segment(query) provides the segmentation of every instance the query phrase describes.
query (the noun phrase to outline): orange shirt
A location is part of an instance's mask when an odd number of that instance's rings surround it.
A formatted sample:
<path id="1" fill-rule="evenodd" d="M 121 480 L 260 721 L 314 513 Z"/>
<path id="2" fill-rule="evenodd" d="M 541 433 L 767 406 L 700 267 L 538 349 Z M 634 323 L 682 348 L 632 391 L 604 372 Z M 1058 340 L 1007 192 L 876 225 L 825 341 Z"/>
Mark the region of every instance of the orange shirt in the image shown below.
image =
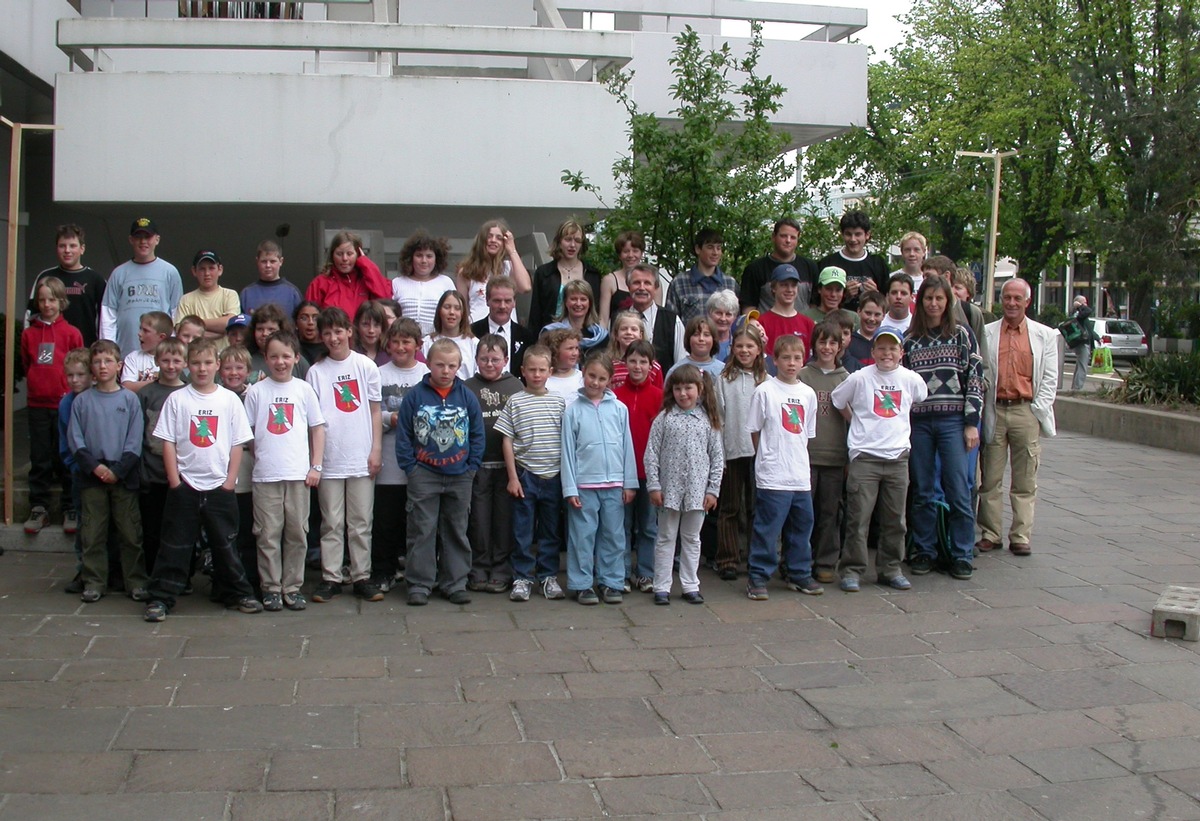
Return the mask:
<path id="1" fill-rule="evenodd" d="M 1033 380 L 1033 357 L 1027 324 L 1023 317 L 1019 325 L 1014 328 L 1005 321 L 1001 321 L 997 359 L 998 374 L 996 395 L 998 399 L 1010 400 L 1021 399 L 1032 401 L 1034 395 Z"/>

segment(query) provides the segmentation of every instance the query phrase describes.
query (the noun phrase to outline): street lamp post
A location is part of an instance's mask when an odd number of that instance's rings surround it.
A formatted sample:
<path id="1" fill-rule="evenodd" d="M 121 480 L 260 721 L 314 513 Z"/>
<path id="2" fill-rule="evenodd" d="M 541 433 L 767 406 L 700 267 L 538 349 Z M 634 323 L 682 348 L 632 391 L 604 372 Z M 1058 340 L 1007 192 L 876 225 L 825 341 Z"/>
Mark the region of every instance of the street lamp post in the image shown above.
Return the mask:
<path id="1" fill-rule="evenodd" d="M 984 152 L 956 151 L 956 157 L 965 156 L 979 158 L 989 158 L 993 160 L 994 174 L 988 247 L 988 258 L 984 276 L 983 308 L 988 311 L 992 310 L 996 259 L 996 246 L 998 234 L 999 198 L 1001 175 L 1001 164 L 1003 159 L 1016 155 L 1016 150 L 1002 152 L 998 151 Z"/>

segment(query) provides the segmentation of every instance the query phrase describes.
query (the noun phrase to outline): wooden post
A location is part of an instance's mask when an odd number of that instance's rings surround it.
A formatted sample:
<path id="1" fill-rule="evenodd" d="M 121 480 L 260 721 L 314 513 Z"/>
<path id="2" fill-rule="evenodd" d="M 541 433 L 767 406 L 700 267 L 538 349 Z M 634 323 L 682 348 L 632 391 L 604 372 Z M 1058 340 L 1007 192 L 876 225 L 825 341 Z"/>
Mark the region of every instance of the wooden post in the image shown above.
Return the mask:
<path id="1" fill-rule="evenodd" d="M 4 430 L 3 445 L 4 449 L 3 472 L 4 507 L 3 511 L 4 523 L 10 526 L 13 522 L 14 504 L 13 417 L 15 370 L 15 344 L 18 309 L 16 290 L 17 275 L 22 139 L 24 130 L 41 131 L 57 130 L 58 126 L 15 123 L 1 116 L 0 121 L 12 130 L 12 138 L 10 158 L 5 309 L 6 313 L 5 331 L 6 335 L 4 370 Z"/>
<path id="2" fill-rule="evenodd" d="M 1016 155 L 1017 151 L 999 151 L 983 152 L 957 151 L 955 156 L 966 156 L 980 158 L 989 158 L 993 160 L 994 170 L 987 264 L 985 270 L 983 292 L 983 307 L 985 311 L 992 311 L 996 258 L 996 245 L 999 232 L 998 226 L 1002 159 Z"/>

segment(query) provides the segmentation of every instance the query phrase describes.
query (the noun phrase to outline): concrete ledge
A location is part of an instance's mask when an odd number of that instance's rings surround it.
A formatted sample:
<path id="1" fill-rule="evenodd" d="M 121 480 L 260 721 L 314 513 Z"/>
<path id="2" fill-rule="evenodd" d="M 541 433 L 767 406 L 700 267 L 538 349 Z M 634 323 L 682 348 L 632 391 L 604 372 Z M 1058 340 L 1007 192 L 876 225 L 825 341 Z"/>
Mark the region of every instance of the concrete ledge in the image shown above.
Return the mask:
<path id="1" fill-rule="evenodd" d="M 0 546 L 7 552 L 72 553 L 74 548 L 74 536 L 65 535 L 59 525 L 50 525 L 35 537 L 24 533 L 22 521 L 7 526 L 0 524 Z"/>
<path id="2" fill-rule="evenodd" d="M 1058 429 L 1091 435 L 1096 437 L 1200 455 L 1200 417 L 1145 408 L 1074 397 L 1059 396 L 1054 404 Z"/>

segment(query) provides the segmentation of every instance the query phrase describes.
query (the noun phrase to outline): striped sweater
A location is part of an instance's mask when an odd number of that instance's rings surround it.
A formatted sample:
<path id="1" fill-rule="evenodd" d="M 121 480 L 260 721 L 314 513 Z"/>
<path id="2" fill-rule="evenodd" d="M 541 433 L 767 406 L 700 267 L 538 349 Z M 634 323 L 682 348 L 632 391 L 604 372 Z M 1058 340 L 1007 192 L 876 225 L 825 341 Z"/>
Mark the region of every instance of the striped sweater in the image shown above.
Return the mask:
<path id="1" fill-rule="evenodd" d="M 966 426 L 980 427 L 984 388 L 982 361 L 975 338 L 964 326 L 958 326 L 954 335 L 948 338 L 939 336 L 906 337 L 904 341 L 904 365 L 922 377 L 928 385 L 928 398 L 912 406 L 912 414 L 964 414 Z"/>

